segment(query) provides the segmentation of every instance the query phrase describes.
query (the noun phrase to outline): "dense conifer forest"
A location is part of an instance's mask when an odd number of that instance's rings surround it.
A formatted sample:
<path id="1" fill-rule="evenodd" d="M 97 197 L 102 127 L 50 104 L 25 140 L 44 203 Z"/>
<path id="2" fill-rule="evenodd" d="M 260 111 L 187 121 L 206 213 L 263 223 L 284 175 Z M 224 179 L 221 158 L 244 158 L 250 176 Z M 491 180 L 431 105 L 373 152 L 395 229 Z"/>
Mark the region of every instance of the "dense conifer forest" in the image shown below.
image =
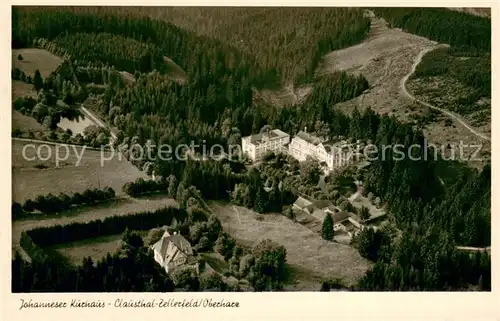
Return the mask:
<path id="1" fill-rule="evenodd" d="M 292 135 L 305 127 L 315 130 L 327 138 L 342 137 L 352 141 L 368 141 L 380 146 L 402 144 L 404 151 L 412 144 L 419 145 L 417 155 L 435 155 L 427 147 L 422 130 L 385 115 L 378 115 L 370 109 L 346 115 L 333 106 L 358 96 L 371 85 L 362 77 L 339 72 L 313 79 L 313 70 L 323 54 L 361 41 L 367 34 L 369 24 L 358 9 L 297 9 L 258 11 L 239 20 L 230 21 L 213 28 L 215 39 L 180 28 L 163 20 L 108 10 L 68 8 L 13 8 L 12 47 L 17 48 L 38 45 L 55 53 L 67 55 L 65 62 L 39 86 L 61 97 L 74 96 L 83 101 L 117 131 L 116 145 L 187 144 L 191 141 L 208 145 L 240 143 L 242 136 L 261 131 L 264 126 L 280 129 Z M 462 290 L 472 285 L 488 291 L 490 285 L 490 260 L 486 252 L 471 256 L 457 251 L 456 246 L 489 246 L 491 231 L 491 170 L 488 164 L 480 171 L 440 159 L 394 161 L 390 154 L 375 160 L 359 176 L 365 183 L 366 189 L 382 199 L 397 230 L 360 235 L 357 245 L 361 254 L 376 263 L 352 290 Z M 61 291 L 169 291 L 174 289 L 170 280 L 160 273 L 141 242 L 125 233 L 126 254 L 110 255 L 96 264 L 88 259 L 78 268 L 64 269 L 55 262 L 40 262 L 36 258 L 29 264 L 16 257 L 13 263 L 14 289 L 21 291 L 36 290 Z M 276 181 L 285 180 L 278 175 L 265 177 L 256 170 L 247 171 L 241 163 L 209 161 L 204 162 L 155 160 L 151 167 L 168 182 L 164 187 L 169 195 L 187 204 L 182 194 L 193 186 L 204 199 L 231 201 L 261 212 L 278 212 L 300 194 L 296 186 L 284 186 L 281 193 L 275 186 L 268 192 L 263 189 L 264 178 Z M 452 50 L 462 50 L 483 57 L 490 46 L 488 29 L 483 20 L 447 14 L 437 9 L 390 9 L 376 8 L 375 12 L 393 24 L 411 32 L 452 44 Z M 297 106 L 263 106 L 253 102 L 253 88 L 270 87 L 289 81 L 315 81 L 311 94 Z M 467 65 L 456 76 L 482 93 L 487 94 L 487 76 L 481 76 Z M 163 56 L 171 58 L 187 72 L 187 80 L 183 83 L 174 82 L 162 66 Z M 126 86 L 117 73 L 124 70 L 134 74 L 135 82 Z M 278 288 L 273 280 L 266 281 L 256 280 L 256 289 Z M 416 71 L 422 75 L 437 73 L 436 68 L 428 64 Z M 73 280 L 72 284 L 52 286 L 57 278 Z M 54 274 L 38 283 L 32 279 L 49 271 Z M 91 83 L 105 85 L 100 92 L 90 93 Z M 454 169 L 454 177 L 443 177 L 442 167 Z M 141 270 L 130 269 L 130 260 L 141 263 Z M 135 161 L 134 165 L 144 170 L 146 161 Z M 131 190 L 141 188 L 140 184 L 128 186 Z M 105 285 L 92 288 L 93 281 Z M 59 269 L 68 275 L 57 276 Z M 244 187 L 237 192 L 237 183 Z M 466 35 L 456 32 L 460 27 Z"/>

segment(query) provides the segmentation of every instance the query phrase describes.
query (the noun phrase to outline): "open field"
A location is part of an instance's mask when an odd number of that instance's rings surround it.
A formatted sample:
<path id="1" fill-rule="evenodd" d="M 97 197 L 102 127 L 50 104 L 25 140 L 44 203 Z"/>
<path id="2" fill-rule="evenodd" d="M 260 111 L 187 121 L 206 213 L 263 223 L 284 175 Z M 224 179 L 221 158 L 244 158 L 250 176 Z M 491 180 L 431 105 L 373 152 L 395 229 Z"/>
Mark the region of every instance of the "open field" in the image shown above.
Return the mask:
<path id="1" fill-rule="evenodd" d="M 148 211 L 152 211 L 169 206 L 177 206 L 176 201 L 165 196 L 161 195 L 155 195 L 153 196 L 137 198 L 124 197 L 110 202 L 104 203 L 89 207 L 84 207 L 76 208 L 72 210 L 58 215 L 44 216 L 37 218 L 29 218 L 18 220 L 12 222 L 12 238 L 13 246 L 18 246 L 21 233 L 25 231 L 40 227 L 62 224 L 63 225 L 75 222 L 86 222 L 97 219 L 103 219 L 108 216 L 125 215 L 138 212 Z"/>
<path id="2" fill-rule="evenodd" d="M 36 69 L 38 69 L 44 78 L 50 75 L 63 61 L 62 59 L 45 50 L 41 49 L 31 48 L 25 48 L 23 49 L 12 49 L 12 63 L 13 67 L 16 67 L 25 72 L 25 74 L 33 77 Z M 24 60 L 18 60 L 17 58 L 20 53 Z"/>
<path id="3" fill-rule="evenodd" d="M 211 202 L 210 206 L 222 223 L 223 228 L 243 246 L 250 247 L 262 239 L 270 239 L 284 246 L 287 251 L 287 262 L 290 268 L 294 284 L 287 287 L 292 290 L 318 290 L 322 280 L 333 278 L 342 278 L 346 284 L 352 284 L 365 273 L 370 266 L 370 262 L 362 258 L 355 249 L 346 245 L 325 241 L 318 235 L 298 223 L 293 222 L 282 215 L 272 214 L 259 215 L 248 209 L 236 206 L 237 214 L 232 205 Z"/>
<path id="4" fill-rule="evenodd" d="M 22 114 L 11 107 L 12 114 L 11 119 L 12 120 L 11 127 L 13 129 L 18 129 L 24 132 L 29 130 L 46 132 L 48 130 L 33 118 Z M 30 97 L 36 99 L 37 97 L 37 93 L 35 90 L 33 85 L 20 81 L 16 80 L 12 80 L 12 103 L 18 98 Z"/>
<path id="5" fill-rule="evenodd" d="M 37 93 L 35 90 L 33 85 L 28 83 L 17 80 L 13 80 L 12 83 L 12 101 L 16 100 L 17 98 L 26 97 L 31 97 L 36 99 L 37 97 Z"/>
<path id="6" fill-rule="evenodd" d="M 54 250 L 69 260 L 68 261 L 75 265 L 81 264 L 83 259 L 90 256 L 94 262 L 101 259 L 107 255 L 107 253 L 113 254 L 117 250 L 122 234 L 118 234 L 116 235 L 111 235 L 100 237 L 87 239 L 75 242 L 56 245 L 49 248 L 49 250 Z M 147 235 L 149 231 L 137 231 L 142 237 L 146 245 L 148 241 Z"/>
<path id="7" fill-rule="evenodd" d="M 39 123 L 33 118 L 22 114 L 16 110 L 12 110 L 12 129 L 19 129 L 23 131 L 29 131 L 27 130 L 38 131 L 43 131 L 41 132 L 47 131 L 47 128 L 46 128 Z"/>
<path id="8" fill-rule="evenodd" d="M 135 80 L 134 75 L 126 71 L 120 71 L 119 74 L 121 78 L 126 85 L 132 85 Z"/>
<path id="9" fill-rule="evenodd" d="M 175 81 L 182 84 L 183 83 L 187 80 L 187 75 L 185 71 L 171 59 L 165 56 L 164 58 L 164 62 L 165 62 L 168 68 L 167 73 L 168 76 Z"/>
<path id="10" fill-rule="evenodd" d="M 173 80 L 181 84 L 187 80 L 187 75 L 185 71 L 170 58 L 165 56 L 163 59 L 167 67 L 167 76 Z M 121 78 L 126 85 L 132 85 L 135 80 L 134 75 L 126 71 L 120 71 L 119 74 Z"/>
<path id="11" fill-rule="evenodd" d="M 439 47 L 437 43 L 426 38 L 404 32 L 397 28 L 389 28 L 385 20 L 376 17 L 373 13 L 369 11 L 371 22 L 370 34 L 367 39 L 360 44 L 345 49 L 334 51 L 326 55 L 316 72 L 319 75 L 340 70 L 355 74 L 362 74 L 370 84 L 370 88 L 361 95 L 349 101 L 337 104 L 337 108 L 349 113 L 356 107 L 361 110 L 368 107 L 381 114 L 393 115 L 402 121 L 409 121 L 416 116 L 426 113 L 429 108 L 411 98 L 406 94 L 404 85 L 405 81 L 412 72 L 412 67 L 418 62 L 420 53 Z M 424 133 L 430 142 L 439 146 L 458 145 L 461 140 L 466 144 L 474 145 L 481 144 L 486 155 L 490 150 L 490 144 L 474 134 L 456 120 L 442 113 L 434 122 L 427 124 L 424 128 Z M 446 119 L 452 120 L 452 126 L 445 126 Z M 470 162 L 472 166 L 480 166 L 482 162 Z M 468 155 L 466 150 L 463 155 Z"/>
<path id="12" fill-rule="evenodd" d="M 265 104 L 282 107 L 287 106 L 292 106 L 297 104 L 301 102 L 311 91 L 312 87 L 308 85 L 301 86 L 295 89 L 293 85 L 289 85 L 278 89 L 264 89 L 258 90 L 254 89 L 254 100 L 261 101 Z"/>
<path id="13" fill-rule="evenodd" d="M 127 182 L 133 181 L 140 177 L 147 179 L 147 174 L 140 171 L 116 152 L 114 156 L 109 152 L 103 152 L 104 157 L 109 157 L 109 162 L 105 158 L 101 167 L 101 151 L 91 150 L 84 150 L 79 146 L 70 145 L 66 147 L 12 140 L 12 199 L 18 202 L 23 202 L 28 199 L 34 198 L 39 195 L 45 195 L 49 193 L 56 195 L 62 192 L 69 194 L 83 191 L 89 188 L 104 187 L 108 186 L 114 189 L 117 194 L 121 194 L 122 186 Z M 68 158 L 65 160 L 56 161 L 56 152 L 59 148 L 60 158 Z M 34 168 L 35 165 L 48 167 L 43 169 Z M 22 153 L 24 147 L 26 159 Z"/>
<path id="14" fill-rule="evenodd" d="M 491 9 L 489 8 L 474 8 L 465 7 L 461 8 L 447 8 L 450 10 L 462 12 L 465 12 L 474 15 L 482 17 L 486 17 L 491 18 Z"/>
<path id="15" fill-rule="evenodd" d="M 367 39 L 358 45 L 335 51 L 325 55 L 316 72 L 320 75 L 340 70 L 355 74 L 362 74 L 367 80 L 370 85 L 368 92 L 350 101 L 338 105 L 345 105 L 348 110 L 355 105 L 370 106 L 380 113 L 391 112 L 393 108 L 401 108 L 403 104 L 408 103 L 406 99 L 400 95 L 400 81 L 410 70 L 414 59 L 423 48 L 433 47 L 436 43 L 425 38 L 407 33 L 395 28 L 389 28 L 385 20 L 375 17 L 373 13 L 369 12 L 371 23 L 370 33 Z"/>

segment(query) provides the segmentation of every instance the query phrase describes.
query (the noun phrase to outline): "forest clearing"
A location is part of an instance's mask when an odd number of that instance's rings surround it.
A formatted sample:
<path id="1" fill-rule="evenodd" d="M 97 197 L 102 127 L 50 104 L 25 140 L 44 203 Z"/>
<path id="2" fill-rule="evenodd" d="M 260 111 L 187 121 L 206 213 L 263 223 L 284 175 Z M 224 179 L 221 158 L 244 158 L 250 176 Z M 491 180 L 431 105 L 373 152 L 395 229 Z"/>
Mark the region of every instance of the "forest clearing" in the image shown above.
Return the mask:
<path id="1" fill-rule="evenodd" d="M 23 49 L 12 49 L 12 66 L 21 69 L 27 75 L 33 77 L 36 69 L 38 69 L 43 77 L 48 77 L 63 61 L 60 57 L 56 56 L 48 51 L 43 49 L 33 48 L 27 48 Z M 22 56 L 22 60 L 17 59 L 20 54 Z"/>
<path id="2" fill-rule="evenodd" d="M 82 192 L 87 189 L 107 186 L 112 188 L 119 194 L 123 185 L 140 177 L 147 178 L 146 174 L 134 166 L 117 152 L 112 155 L 108 152 L 104 152 L 104 157 L 110 160 L 104 160 L 101 167 L 101 151 L 83 149 L 79 146 L 71 145 L 67 147 L 49 145 L 12 140 L 12 176 L 13 186 L 12 199 L 19 202 L 34 198 L 39 195 L 51 193 L 56 195 L 62 192 L 69 193 Z M 60 155 L 59 166 L 56 166 L 58 148 Z M 24 147 L 26 158 L 22 156 Z M 37 153 L 41 156 L 37 158 Z"/>
<path id="3" fill-rule="evenodd" d="M 246 247 L 251 247 L 263 239 L 270 239 L 284 246 L 287 251 L 287 262 L 290 266 L 292 275 L 296 283 L 290 286 L 296 291 L 308 291 L 317 290 L 318 281 L 328 277 L 337 277 L 344 280 L 346 285 L 352 284 L 372 265 L 369 261 L 361 257 L 355 249 L 349 246 L 325 241 L 319 235 L 281 215 L 271 214 L 262 215 L 243 207 L 237 206 L 238 216 L 232 205 L 224 205 L 209 201 L 209 205 L 220 220 L 225 231 L 231 235 L 240 244 Z"/>
<path id="4" fill-rule="evenodd" d="M 355 108 L 362 109 L 369 107 L 381 114 L 393 115 L 402 121 L 411 121 L 415 118 L 427 114 L 428 107 L 413 101 L 405 92 L 403 85 L 405 78 L 412 74 L 412 68 L 421 52 L 425 52 L 438 46 L 436 42 L 423 37 L 405 32 L 398 28 L 389 28 L 385 19 L 374 16 L 372 11 L 370 17 L 372 24 L 368 38 L 361 44 L 327 54 L 317 71 L 319 76 L 335 70 L 344 70 L 356 74 L 362 74 L 368 81 L 371 87 L 365 93 L 349 101 L 336 104 L 337 108 L 349 113 Z M 440 146 L 456 145 L 461 141 L 476 145 L 481 144 L 483 153 L 487 154 L 491 148 L 489 144 L 451 117 L 440 113 L 434 121 L 425 124 L 424 132 L 430 143 Z M 444 123 L 449 117 L 455 124 L 451 126 Z M 480 162 L 471 162 L 471 166 L 481 166 Z M 468 150 L 463 153 L 468 156 L 472 151 Z"/>

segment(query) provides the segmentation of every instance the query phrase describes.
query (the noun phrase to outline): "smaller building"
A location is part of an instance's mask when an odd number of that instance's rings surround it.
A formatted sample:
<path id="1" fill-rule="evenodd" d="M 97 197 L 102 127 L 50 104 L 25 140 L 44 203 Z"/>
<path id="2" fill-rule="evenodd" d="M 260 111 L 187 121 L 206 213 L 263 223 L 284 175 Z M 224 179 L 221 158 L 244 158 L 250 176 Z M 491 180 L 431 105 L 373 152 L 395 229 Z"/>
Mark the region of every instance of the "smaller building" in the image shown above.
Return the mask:
<path id="1" fill-rule="evenodd" d="M 356 234 L 365 227 L 360 223 L 361 219 L 355 214 L 348 212 L 342 211 L 332 215 L 334 226 L 334 233 L 343 232 L 345 233 L 351 238 L 356 235 Z"/>
<path id="2" fill-rule="evenodd" d="M 151 246 L 154 253 L 154 260 L 163 267 L 168 274 L 181 267 L 190 266 L 198 270 L 198 266 L 197 261 L 193 254 L 192 248 L 190 244 L 182 235 L 175 233 L 171 235 L 167 230 L 165 232 L 160 240 Z"/>
<path id="3" fill-rule="evenodd" d="M 247 154 L 252 161 L 257 161 L 261 159 L 266 153 L 271 152 L 281 152 L 286 150 L 284 146 L 290 142 L 290 135 L 278 129 L 274 129 L 265 132 L 254 135 L 247 136 L 242 138 L 242 151 Z"/>
<path id="4" fill-rule="evenodd" d="M 314 204 L 310 201 L 304 198 L 299 196 L 295 202 L 294 201 L 293 207 L 297 209 L 309 213 L 307 214 L 311 214 L 313 213 L 315 208 Z"/>

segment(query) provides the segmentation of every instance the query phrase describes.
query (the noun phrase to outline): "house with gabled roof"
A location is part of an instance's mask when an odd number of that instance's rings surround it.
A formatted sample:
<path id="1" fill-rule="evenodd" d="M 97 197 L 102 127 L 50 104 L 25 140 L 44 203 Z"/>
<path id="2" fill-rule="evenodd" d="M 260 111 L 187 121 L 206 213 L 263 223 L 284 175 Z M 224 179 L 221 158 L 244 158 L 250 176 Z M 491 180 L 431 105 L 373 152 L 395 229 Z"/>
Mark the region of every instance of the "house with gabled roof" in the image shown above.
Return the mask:
<path id="1" fill-rule="evenodd" d="M 189 266 L 194 267 L 197 271 L 197 261 L 194 256 L 192 248 L 189 242 L 181 235 L 176 233 L 171 234 L 166 230 L 161 239 L 152 245 L 151 247 L 154 253 L 154 260 L 163 267 L 168 274 L 175 270 L 182 267 Z"/>
<path id="2" fill-rule="evenodd" d="M 293 207 L 299 210 L 306 212 L 310 214 L 313 212 L 315 207 L 313 203 L 310 201 L 300 196 L 299 196 L 295 202 L 293 203 Z"/>

